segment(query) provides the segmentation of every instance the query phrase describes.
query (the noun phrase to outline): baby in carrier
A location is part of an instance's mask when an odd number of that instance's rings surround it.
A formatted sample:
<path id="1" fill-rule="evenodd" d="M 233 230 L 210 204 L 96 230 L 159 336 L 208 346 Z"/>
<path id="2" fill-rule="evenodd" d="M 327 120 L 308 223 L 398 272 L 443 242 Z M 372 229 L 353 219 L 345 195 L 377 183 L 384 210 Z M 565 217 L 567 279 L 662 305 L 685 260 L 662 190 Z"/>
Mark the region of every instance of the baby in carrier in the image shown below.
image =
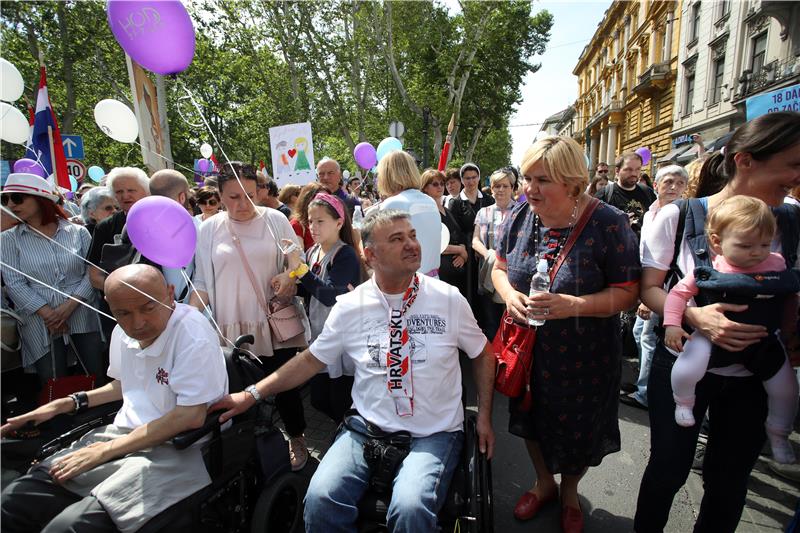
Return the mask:
<path id="1" fill-rule="evenodd" d="M 712 268 L 701 266 L 685 277 L 670 290 L 664 305 L 665 345 L 680 354 L 672 369 L 671 380 L 676 407 L 675 418 L 679 426 L 690 427 L 694 425 L 695 387 L 709 368 L 741 364 L 763 381 L 768 397 L 768 411 L 766 430 L 775 460 L 782 463 L 794 463 L 795 457 L 788 439 L 798 406 L 798 384 L 779 335 L 783 325 L 796 324 L 797 304 L 796 294 L 800 287 L 795 271 L 787 270 L 784 258 L 779 254 L 771 252 L 771 244 L 776 231 L 776 221 L 768 206 L 761 200 L 745 196 L 735 196 L 722 202 L 709 215 L 706 225 L 706 235 L 710 249 L 716 254 Z M 769 336 L 739 352 L 730 352 L 715 346 L 697 330 L 690 336 L 681 326 L 684 310 L 693 297 L 698 306 L 721 302 L 748 305 L 745 311 L 727 314 L 735 322 L 764 325 L 767 329 Z"/>

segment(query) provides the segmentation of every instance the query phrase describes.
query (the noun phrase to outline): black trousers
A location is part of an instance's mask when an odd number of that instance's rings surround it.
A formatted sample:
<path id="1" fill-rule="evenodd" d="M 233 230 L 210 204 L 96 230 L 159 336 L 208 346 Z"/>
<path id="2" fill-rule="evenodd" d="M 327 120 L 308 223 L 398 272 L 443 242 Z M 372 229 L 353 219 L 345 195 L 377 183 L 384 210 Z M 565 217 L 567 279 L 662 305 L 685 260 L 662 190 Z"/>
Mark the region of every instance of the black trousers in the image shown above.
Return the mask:
<path id="1" fill-rule="evenodd" d="M 275 395 L 275 404 L 288 435 L 293 438 L 302 436 L 306 427 L 303 405 L 299 387 Z M 275 350 L 273 357 L 262 357 L 261 360 L 269 373 L 273 372 L 291 359 L 297 352 L 297 348 L 287 348 Z"/>
<path id="2" fill-rule="evenodd" d="M 709 430 L 703 469 L 704 494 L 694 532 L 734 533 L 740 519 L 745 502 L 748 480 L 766 438 L 764 425 L 767 413 L 767 397 L 762 382 L 756 377 L 726 377 L 707 372 L 696 387 L 695 418 L 699 422 L 709 408 Z M 638 533 L 662 532 L 666 525 L 675 494 L 684 484 L 690 471 L 700 429 L 699 423 L 690 428 L 679 427 L 674 419 L 675 404 L 672 396 L 670 373 L 675 360 L 659 340 L 653 358 L 648 387 L 648 398 L 651 434 L 651 453 L 640 487 L 633 529 Z"/>
<path id="3" fill-rule="evenodd" d="M 3 533 L 27 533 L 38 531 L 45 533 L 84 533 L 117 532 L 117 527 L 94 496 L 81 497 L 65 489 L 41 470 L 34 473 L 23 476 L 10 483 L 2 493 L 0 508 Z"/>

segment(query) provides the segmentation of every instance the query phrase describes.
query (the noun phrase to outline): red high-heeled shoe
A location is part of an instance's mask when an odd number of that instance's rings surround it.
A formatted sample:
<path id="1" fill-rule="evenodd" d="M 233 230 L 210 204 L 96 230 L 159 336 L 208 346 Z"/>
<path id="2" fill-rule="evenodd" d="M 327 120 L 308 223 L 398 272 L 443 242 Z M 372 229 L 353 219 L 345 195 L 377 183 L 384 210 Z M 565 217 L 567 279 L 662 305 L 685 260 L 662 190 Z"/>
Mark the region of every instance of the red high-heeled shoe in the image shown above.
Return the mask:
<path id="1" fill-rule="evenodd" d="M 525 492 L 518 501 L 514 509 L 514 516 L 519 520 L 524 521 L 532 519 L 539 511 L 541 507 L 556 500 L 558 496 L 558 491 L 556 490 L 550 495 L 541 499 L 531 492 Z"/>
<path id="2" fill-rule="evenodd" d="M 579 507 L 577 508 L 566 505 L 562 505 L 561 521 L 561 525 L 563 533 L 582 533 L 584 529 L 584 519 L 582 511 Z"/>

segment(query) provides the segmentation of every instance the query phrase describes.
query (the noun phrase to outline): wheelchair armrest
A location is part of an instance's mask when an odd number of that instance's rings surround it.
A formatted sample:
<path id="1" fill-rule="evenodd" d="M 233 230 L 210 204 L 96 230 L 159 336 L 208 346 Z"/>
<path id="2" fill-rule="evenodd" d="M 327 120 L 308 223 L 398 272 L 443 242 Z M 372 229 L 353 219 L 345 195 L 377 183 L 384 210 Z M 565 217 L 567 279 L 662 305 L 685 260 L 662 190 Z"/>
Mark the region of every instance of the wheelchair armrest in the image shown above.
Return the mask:
<path id="1" fill-rule="evenodd" d="M 46 458 L 77 440 L 90 431 L 99 427 L 110 424 L 113 420 L 117 412 L 121 407 L 123 401 L 115 401 L 94 407 L 76 415 L 61 415 L 53 419 L 53 422 L 65 423 L 68 421 L 79 424 L 44 444 L 35 455 L 34 461 L 40 461 Z"/>
<path id="2" fill-rule="evenodd" d="M 204 424 L 200 427 L 195 429 L 185 431 L 173 437 L 171 441 L 177 450 L 182 450 L 187 448 L 209 433 L 219 431 L 219 416 L 225 410 L 221 409 L 207 414 Z"/>

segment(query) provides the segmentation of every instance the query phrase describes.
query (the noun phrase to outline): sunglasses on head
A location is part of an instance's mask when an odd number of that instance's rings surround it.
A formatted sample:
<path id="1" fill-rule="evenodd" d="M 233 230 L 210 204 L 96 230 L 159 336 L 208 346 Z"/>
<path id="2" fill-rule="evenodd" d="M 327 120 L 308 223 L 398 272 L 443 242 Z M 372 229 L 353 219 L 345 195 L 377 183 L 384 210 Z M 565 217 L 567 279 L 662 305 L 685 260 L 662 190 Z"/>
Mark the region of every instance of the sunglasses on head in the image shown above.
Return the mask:
<path id="1" fill-rule="evenodd" d="M 201 205 L 207 205 L 213 207 L 217 205 L 218 204 L 217 200 L 211 199 L 203 201 L 201 201 L 198 203 Z"/>
<path id="2" fill-rule="evenodd" d="M 27 195 L 20 193 L 11 193 L 9 194 L 5 194 L 0 197 L 0 205 L 4 206 L 8 205 L 9 201 L 14 203 L 16 205 L 22 204 L 25 200 Z"/>

